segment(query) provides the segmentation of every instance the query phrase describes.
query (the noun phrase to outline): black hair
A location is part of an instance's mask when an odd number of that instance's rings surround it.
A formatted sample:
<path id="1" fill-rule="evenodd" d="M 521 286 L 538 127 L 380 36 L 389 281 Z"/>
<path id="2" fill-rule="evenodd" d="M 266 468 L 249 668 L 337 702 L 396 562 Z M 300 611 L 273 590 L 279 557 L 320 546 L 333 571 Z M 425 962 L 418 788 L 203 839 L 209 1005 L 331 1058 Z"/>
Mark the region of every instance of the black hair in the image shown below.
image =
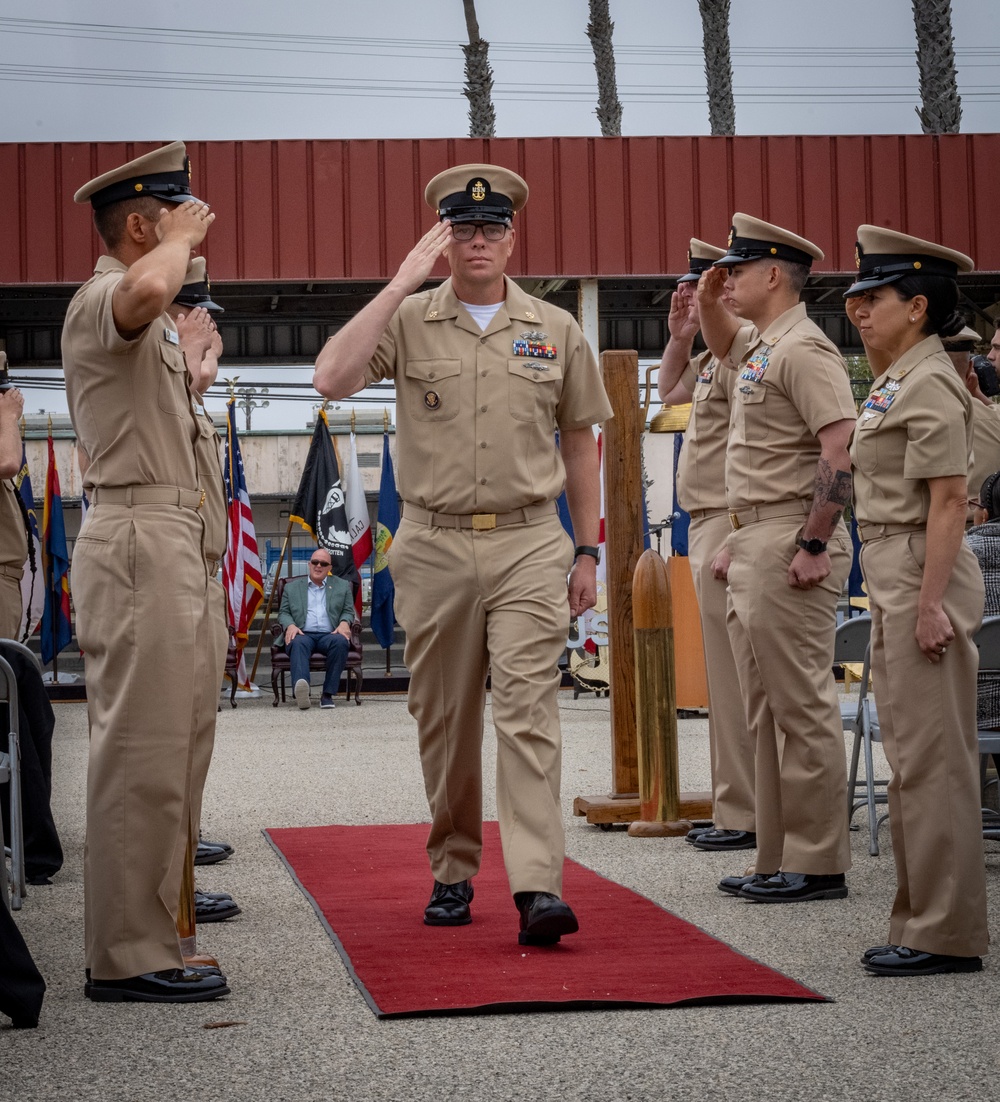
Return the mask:
<path id="1" fill-rule="evenodd" d="M 790 290 L 796 294 L 800 294 L 805 286 L 811 271 L 810 265 L 784 259 L 778 259 L 773 262 L 786 274 Z"/>
<path id="2" fill-rule="evenodd" d="M 121 245 L 124 238 L 127 219 L 131 213 L 138 213 L 150 221 L 157 221 L 160 209 L 164 206 L 164 202 L 149 195 L 126 199 L 94 210 L 94 226 L 108 250 L 115 250 Z"/>
<path id="3" fill-rule="evenodd" d="M 959 299 L 958 285 L 955 280 L 947 276 L 916 274 L 906 276 L 890 285 L 904 301 L 920 295 L 924 296 L 928 303 L 923 333 L 937 335 L 943 338 L 956 335 L 967 325 L 966 319 L 957 311 Z"/>
<path id="4" fill-rule="evenodd" d="M 1000 470 L 988 475 L 982 484 L 979 495 L 979 503 L 987 512 L 989 522 L 1000 518 Z"/>

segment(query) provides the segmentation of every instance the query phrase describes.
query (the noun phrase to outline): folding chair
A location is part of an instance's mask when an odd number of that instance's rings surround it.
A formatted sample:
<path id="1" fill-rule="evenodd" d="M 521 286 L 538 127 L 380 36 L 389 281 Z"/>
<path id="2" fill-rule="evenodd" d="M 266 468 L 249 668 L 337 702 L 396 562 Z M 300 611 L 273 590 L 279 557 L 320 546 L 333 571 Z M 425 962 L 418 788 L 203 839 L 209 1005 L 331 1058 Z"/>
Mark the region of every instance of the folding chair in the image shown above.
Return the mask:
<path id="1" fill-rule="evenodd" d="M 872 743 L 881 741 L 875 700 L 869 696 L 871 617 L 866 615 L 848 619 L 837 628 L 834 647 L 834 662 L 842 665 L 851 662 L 861 662 L 862 666 L 858 703 L 841 702 L 842 729 L 853 732 L 853 743 L 848 782 L 848 804 L 849 822 L 861 807 L 867 806 L 870 838 L 869 851 L 872 856 L 879 856 L 878 829 L 888 813 L 878 816 L 877 805 L 887 803 L 886 792 L 876 792 L 877 787 L 884 788 L 889 781 L 875 779 L 872 754 Z M 864 751 L 865 773 L 864 779 L 858 780 L 859 762 L 862 750 Z M 865 799 L 856 800 L 858 789 L 864 788 Z"/>
<path id="2" fill-rule="evenodd" d="M 1000 616 L 985 617 L 981 627 L 974 637 L 979 653 L 980 662 L 979 669 L 980 673 L 991 673 L 1000 676 Z M 981 786 L 985 787 L 988 758 L 993 754 L 995 762 L 1000 761 L 1000 730 L 990 729 L 978 729 L 977 733 L 980 764 Z M 983 835 L 985 839 L 1000 840 L 1000 815 L 985 806 L 982 810 L 983 820 Z"/>
<path id="3" fill-rule="evenodd" d="M 4 862 L 3 871 L 3 903 L 11 910 L 20 910 L 26 887 L 25 880 L 18 723 L 19 715 L 17 684 L 14 673 L 9 663 L 0 655 L 0 702 L 7 703 L 9 715 L 9 730 L 6 751 L 0 751 L 0 783 L 8 783 L 10 787 L 10 846 L 4 842 L 2 826 L 0 822 L 0 841 L 3 845 Z"/>

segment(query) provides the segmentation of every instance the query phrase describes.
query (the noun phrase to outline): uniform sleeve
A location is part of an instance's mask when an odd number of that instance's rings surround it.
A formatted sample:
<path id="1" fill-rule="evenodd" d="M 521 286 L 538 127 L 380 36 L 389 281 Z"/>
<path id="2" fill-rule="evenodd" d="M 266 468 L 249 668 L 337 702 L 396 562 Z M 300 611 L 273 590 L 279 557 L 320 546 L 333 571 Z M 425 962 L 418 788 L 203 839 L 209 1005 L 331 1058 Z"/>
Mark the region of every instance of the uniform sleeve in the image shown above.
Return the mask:
<path id="1" fill-rule="evenodd" d="M 834 348 L 807 336 L 787 351 L 782 373 L 784 388 L 812 434 L 816 435 L 826 426 L 842 420 L 856 421 L 857 410 L 844 360 Z"/>
<path id="2" fill-rule="evenodd" d="M 759 332 L 755 326 L 750 323 L 746 323 L 741 325 L 735 336 L 728 352 L 719 362 L 723 366 L 733 370 L 739 367 L 751 346 L 759 339 Z"/>
<path id="3" fill-rule="evenodd" d="M 366 384 L 370 384 L 386 379 L 394 379 L 396 371 L 396 361 L 398 337 L 400 327 L 399 312 L 398 310 L 386 328 L 372 357 L 365 369 L 364 376 Z"/>
<path id="4" fill-rule="evenodd" d="M 570 319 L 564 344 L 563 369 L 563 385 L 556 411 L 556 420 L 560 430 L 570 431 L 610 420 L 613 415 L 596 359 L 581 330 L 574 320 Z"/>
<path id="5" fill-rule="evenodd" d="M 697 356 L 693 357 L 689 360 L 680 377 L 679 382 L 686 388 L 689 393 L 693 392 L 694 388 L 696 384 L 698 375 L 703 365 L 709 361 L 711 357 L 711 352 L 705 352 Z"/>
<path id="6" fill-rule="evenodd" d="M 968 478 L 971 437 L 971 400 L 960 388 L 960 382 L 943 373 L 931 372 L 926 375 L 906 408 L 906 442 L 903 477 L 907 479 L 926 479 L 959 475 Z"/>
<path id="7" fill-rule="evenodd" d="M 86 290 L 87 300 L 85 308 L 88 317 L 93 317 L 99 343 L 102 349 L 111 354 L 118 354 L 132 350 L 158 323 L 155 319 L 138 337 L 128 340 L 121 336 L 114 321 L 113 308 L 113 296 L 124 276 L 124 272 L 115 271 L 95 281 Z"/>

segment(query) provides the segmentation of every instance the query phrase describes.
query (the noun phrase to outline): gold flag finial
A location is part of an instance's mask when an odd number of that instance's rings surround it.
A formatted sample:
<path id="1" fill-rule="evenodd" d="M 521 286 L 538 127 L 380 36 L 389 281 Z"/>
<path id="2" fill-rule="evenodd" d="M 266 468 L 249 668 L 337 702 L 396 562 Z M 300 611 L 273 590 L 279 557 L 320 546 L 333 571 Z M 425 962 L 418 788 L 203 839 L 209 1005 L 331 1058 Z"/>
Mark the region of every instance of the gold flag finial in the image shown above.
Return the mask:
<path id="1" fill-rule="evenodd" d="M 350 421 L 350 425 L 352 434 L 356 433 L 356 410 L 352 406 Z"/>

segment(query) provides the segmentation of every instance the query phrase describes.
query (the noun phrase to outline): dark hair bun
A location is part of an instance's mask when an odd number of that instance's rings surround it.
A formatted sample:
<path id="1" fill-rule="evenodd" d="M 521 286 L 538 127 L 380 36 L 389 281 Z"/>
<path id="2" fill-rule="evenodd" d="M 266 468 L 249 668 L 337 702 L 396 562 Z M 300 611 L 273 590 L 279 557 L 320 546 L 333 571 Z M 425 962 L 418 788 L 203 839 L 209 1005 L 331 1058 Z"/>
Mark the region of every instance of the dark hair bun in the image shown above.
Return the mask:
<path id="1" fill-rule="evenodd" d="M 979 501 L 988 514 L 988 519 L 992 521 L 1000 517 L 1000 470 L 990 474 L 985 478 L 980 490 Z"/>
<path id="2" fill-rule="evenodd" d="M 966 326 L 967 322 L 963 315 L 956 311 L 954 311 L 944 319 L 938 328 L 938 335 L 944 338 L 955 336 Z"/>

